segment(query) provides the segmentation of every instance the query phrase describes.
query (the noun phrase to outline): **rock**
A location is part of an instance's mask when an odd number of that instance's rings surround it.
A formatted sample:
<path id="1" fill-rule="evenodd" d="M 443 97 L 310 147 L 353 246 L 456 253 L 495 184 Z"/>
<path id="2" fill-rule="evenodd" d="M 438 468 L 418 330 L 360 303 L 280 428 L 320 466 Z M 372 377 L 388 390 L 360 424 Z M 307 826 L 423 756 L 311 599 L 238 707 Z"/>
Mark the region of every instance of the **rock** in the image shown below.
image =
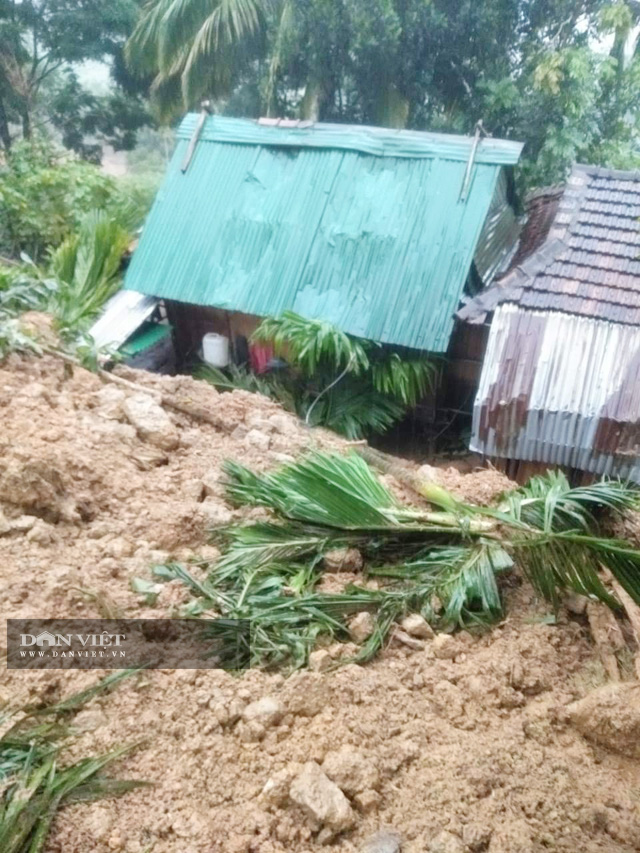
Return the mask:
<path id="1" fill-rule="evenodd" d="M 355 815 L 347 799 L 339 787 L 328 778 L 316 762 L 310 761 L 305 764 L 302 770 L 294 779 L 290 787 L 289 794 L 290 799 L 303 810 L 306 814 L 323 827 L 328 827 L 336 832 L 340 832 L 351 828 L 355 821 Z"/>
<path id="2" fill-rule="evenodd" d="M 218 497 L 224 492 L 220 482 L 220 471 L 216 469 L 212 469 L 205 474 L 202 478 L 202 481 L 205 497 L 215 496 Z"/>
<path id="3" fill-rule="evenodd" d="M 589 601 L 588 597 L 576 593 L 570 592 L 564 598 L 563 602 L 567 610 L 574 615 L 584 615 Z"/>
<path id="4" fill-rule="evenodd" d="M 379 774 L 376 767 L 361 751 L 350 745 L 346 745 L 337 750 L 328 752 L 322 765 L 322 769 L 330 779 L 338 785 L 349 797 L 368 789 L 375 789 L 379 784 Z"/>
<path id="5" fill-rule="evenodd" d="M 429 853 L 465 853 L 465 845 L 459 837 L 447 831 L 443 831 L 430 841 L 428 849 Z"/>
<path id="6" fill-rule="evenodd" d="M 36 519 L 33 525 L 26 535 L 26 539 L 43 546 L 50 545 L 56 538 L 55 528 L 49 524 L 40 519 Z"/>
<path id="7" fill-rule="evenodd" d="M 118 536 L 107 543 L 104 549 L 104 553 L 106 556 L 110 556 L 116 559 L 121 559 L 131 557 L 135 550 L 135 545 L 124 537 Z"/>
<path id="8" fill-rule="evenodd" d="M 179 434 L 169 417 L 159 404 L 149 395 L 142 393 L 138 393 L 127 397 L 123 404 L 123 411 L 128 420 L 135 428 L 140 438 L 161 449 L 167 451 L 175 450 L 179 443 Z"/>
<path id="9" fill-rule="evenodd" d="M 158 448 L 148 447 L 143 446 L 132 449 L 129 454 L 129 457 L 140 470 L 145 471 L 168 464 L 169 458 L 166 453 Z"/>
<path id="10" fill-rule="evenodd" d="M 200 511 L 204 518 L 206 524 L 212 527 L 219 527 L 227 525 L 231 523 L 233 519 L 233 514 L 231 510 L 217 499 L 207 498 L 201 503 Z"/>
<path id="11" fill-rule="evenodd" d="M 280 702 L 274 696 L 266 696 L 247 705 L 242 714 L 242 718 L 246 723 L 255 722 L 266 728 L 277 724 L 282 718 L 284 714 L 284 709 Z"/>
<path id="12" fill-rule="evenodd" d="M 274 431 L 284 435 L 297 433 L 299 430 L 299 424 L 296 418 L 293 416 L 282 413 L 277 413 L 272 415 L 267 419 Z"/>
<path id="13" fill-rule="evenodd" d="M 11 533 L 25 533 L 33 528 L 34 524 L 39 520 L 36 516 L 27 515 L 23 515 L 15 519 L 12 519 L 9 523 Z"/>
<path id="14" fill-rule="evenodd" d="M 402 839 L 401 834 L 391 829 L 383 829 L 370 836 L 364 843 L 362 848 L 362 853 L 400 853 L 402 846 Z"/>
<path id="15" fill-rule="evenodd" d="M 334 689 L 330 680 L 320 673 L 306 671 L 302 671 L 294 674 L 288 678 L 283 686 L 281 695 L 288 712 L 295 716 L 312 717 L 331 706 L 334 693 Z"/>
<path id="16" fill-rule="evenodd" d="M 73 721 L 72 727 L 79 732 L 87 732 L 94 731 L 108 723 L 108 719 L 104 712 L 99 709 L 86 709 L 79 712 L 75 717 Z"/>
<path id="17" fill-rule="evenodd" d="M 491 839 L 492 831 L 492 826 L 476 821 L 472 821 L 469 823 L 465 824 L 462 830 L 462 839 L 472 853 L 486 849 Z"/>
<path id="18" fill-rule="evenodd" d="M 296 762 L 292 762 L 281 770 L 273 774 L 266 782 L 260 796 L 265 803 L 278 807 L 283 807 L 287 805 L 289 798 L 289 791 L 292 781 L 302 771 L 302 765 Z"/>
<path id="19" fill-rule="evenodd" d="M 10 524 L 3 513 L 0 510 L 0 536 L 6 535 L 10 533 L 12 529 Z"/>
<path id="20" fill-rule="evenodd" d="M 245 446 L 257 448 L 259 450 L 265 451 L 269 449 L 270 441 L 269 435 L 257 429 L 252 429 L 245 435 L 244 442 Z"/>
<path id="21" fill-rule="evenodd" d="M 569 705 L 566 710 L 571 724 L 585 737 L 603 747 L 630 757 L 640 758 L 640 684 L 629 682 L 608 684 L 591 692 L 585 697 Z"/>
<path id="22" fill-rule="evenodd" d="M 119 420 L 123 418 L 123 405 L 126 399 L 126 392 L 112 384 L 108 384 L 104 386 L 93 395 L 96 405 L 96 409 L 100 416 L 107 419 L 115 420 Z"/>
<path id="23" fill-rule="evenodd" d="M 331 666 L 333 662 L 332 656 L 328 650 L 324 649 L 320 649 L 310 653 L 309 658 L 309 667 L 312 671 L 319 672 L 327 671 Z"/>
<path id="24" fill-rule="evenodd" d="M 377 791 L 370 789 L 356 794 L 353 798 L 354 803 L 360 811 L 366 814 L 375 811 L 380 805 L 382 799 L 380 795 Z"/>
<path id="25" fill-rule="evenodd" d="M 411 649 L 416 650 L 422 650 L 426 647 L 424 641 L 411 636 L 399 628 L 396 628 L 393 633 L 393 639 Z"/>
<path id="26" fill-rule="evenodd" d="M 359 644 L 364 642 L 372 635 L 375 630 L 376 622 L 372 614 L 367 611 L 362 611 L 354 616 L 349 622 L 349 634 L 354 641 Z"/>
<path id="27" fill-rule="evenodd" d="M 363 566 L 363 559 L 359 550 L 354 548 L 342 548 L 328 551 L 323 555 L 324 565 L 327 570 L 331 572 L 357 572 L 362 570 Z"/>
<path id="28" fill-rule="evenodd" d="M 465 703 L 464 700 L 464 695 L 459 687 L 447 680 L 441 680 L 435 684 L 432 690 L 432 700 L 435 707 L 439 713 L 446 717 L 454 719 L 463 715 Z"/>
<path id="29" fill-rule="evenodd" d="M 439 659 L 453 659 L 457 652 L 455 641 L 452 636 L 448 634 L 441 633 L 436 635 L 431 643 L 430 647 L 433 652 L 435 657 Z"/>
<path id="30" fill-rule="evenodd" d="M 421 639 L 432 639 L 435 635 L 433 630 L 429 624 L 422 615 L 415 613 L 407 616 L 402 620 L 401 625 L 402 630 L 411 636 Z"/>

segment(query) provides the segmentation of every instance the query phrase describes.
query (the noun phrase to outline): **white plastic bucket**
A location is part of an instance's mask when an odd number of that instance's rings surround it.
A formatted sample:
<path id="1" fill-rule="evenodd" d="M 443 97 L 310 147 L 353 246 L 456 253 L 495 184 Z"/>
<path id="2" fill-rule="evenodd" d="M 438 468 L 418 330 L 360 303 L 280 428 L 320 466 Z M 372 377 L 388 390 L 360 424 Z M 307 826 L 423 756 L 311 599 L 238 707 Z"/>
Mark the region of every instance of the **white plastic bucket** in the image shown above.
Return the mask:
<path id="1" fill-rule="evenodd" d="M 226 367 L 229 363 L 229 339 L 225 336 L 215 333 L 207 333 L 203 338 L 202 344 L 203 348 L 203 357 L 205 362 L 215 367 L 221 368 Z"/>

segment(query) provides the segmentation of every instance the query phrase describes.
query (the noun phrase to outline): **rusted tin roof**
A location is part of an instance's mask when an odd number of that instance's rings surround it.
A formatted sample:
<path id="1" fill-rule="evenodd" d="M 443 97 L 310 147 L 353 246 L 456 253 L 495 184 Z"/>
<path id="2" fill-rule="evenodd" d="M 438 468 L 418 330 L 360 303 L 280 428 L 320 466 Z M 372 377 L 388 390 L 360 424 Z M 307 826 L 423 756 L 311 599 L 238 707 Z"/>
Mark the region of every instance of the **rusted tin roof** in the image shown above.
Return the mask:
<path id="1" fill-rule="evenodd" d="M 547 311 L 561 311 L 591 318 L 632 325 L 640 323 L 640 174 L 586 166 L 575 166 L 570 176 L 545 240 L 531 255 L 516 266 L 496 285 L 480 294 L 459 312 L 460 319 L 479 323 L 502 302 L 512 302 L 524 308 Z"/>
<path id="2" fill-rule="evenodd" d="M 479 388 L 474 408 L 471 449 L 483 455 L 541 462 L 581 469 L 599 474 L 616 474 L 640 482 L 640 327 L 556 312 L 530 310 L 506 303 L 495 310 Z"/>

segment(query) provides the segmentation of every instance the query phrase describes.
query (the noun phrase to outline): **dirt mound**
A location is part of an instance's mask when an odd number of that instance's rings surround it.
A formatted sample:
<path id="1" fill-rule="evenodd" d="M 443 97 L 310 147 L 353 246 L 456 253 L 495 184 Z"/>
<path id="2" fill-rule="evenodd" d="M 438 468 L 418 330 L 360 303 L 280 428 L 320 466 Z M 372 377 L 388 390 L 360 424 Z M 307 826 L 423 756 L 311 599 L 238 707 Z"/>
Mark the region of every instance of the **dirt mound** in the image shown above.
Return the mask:
<path id="1" fill-rule="evenodd" d="M 76 716 L 80 736 L 72 748 L 78 756 L 133 742 L 147 742 L 118 765 L 119 777 L 144 778 L 156 784 L 116 800 L 70 806 L 59 815 L 46 853 L 144 853 L 307 853 L 315 849 L 361 852 L 381 829 L 388 829 L 385 843 L 401 835 L 404 853 L 482 853 L 541 853 L 545 850 L 625 853 L 638 849 L 640 772 L 637 761 L 584 738 L 570 714 L 602 678 L 584 617 L 551 621 L 529 588 L 513 579 L 506 591 L 508 620 L 487 634 L 426 638 L 419 650 L 393 643 L 374 664 L 290 676 L 250 671 L 239 677 L 220 671 L 157 671 L 138 674 Z M 189 596 L 178 583 L 165 584 L 153 608 L 130 589 L 131 579 L 170 557 L 217 556 L 206 530 L 246 515 L 224 503 L 220 463 L 230 457 L 262 471 L 313 447 L 340 448 L 348 444 L 327 431 L 309 430 L 269 400 L 243 392 L 224 394 L 186 377 L 157 377 L 120 368 L 120 378 L 141 387 L 109 386 L 81 369 L 70 376 L 56 359 L 31 360 L 13 357 L 0 366 L 0 409 L 3 426 L 0 471 L 0 602 L 4 616 L 172 615 Z M 51 701 L 95 681 L 95 673 L 3 671 L 0 702 Z M 494 500 L 510 483 L 495 471 L 443 471 L 441 482 L 465 500 Z M 130 403 L 140 392 L 149 399 Z"/>

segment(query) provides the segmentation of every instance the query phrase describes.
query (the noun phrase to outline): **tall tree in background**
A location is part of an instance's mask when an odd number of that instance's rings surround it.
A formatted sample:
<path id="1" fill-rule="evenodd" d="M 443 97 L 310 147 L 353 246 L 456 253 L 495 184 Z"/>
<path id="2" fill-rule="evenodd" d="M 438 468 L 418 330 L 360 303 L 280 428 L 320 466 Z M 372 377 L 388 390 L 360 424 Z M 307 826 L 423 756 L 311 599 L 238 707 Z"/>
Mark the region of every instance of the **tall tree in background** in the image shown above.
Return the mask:
<path id="1" fill-rule="evenodd" d="M 39 121 L 52 124 L 60 130 L 66 144 L 86 156 L 97 156 L 101 147 L 95 141 L 102 139 L 125 147 L 133 143 L 131 133 L 148 119 L 138 95 L 121 89 L 99 98 L 81 88 L 73 66 L 86 60 L 119 60 L 126 36 L 131 32 L 138 13 L 137 0 L 0 0 L 0 143 L 8 151 L 16 137 L 30 138 L 34 124 Z M 123 68 L 123 62 L 116 62 L 115 67 Z"/>
<path id="2" fill-rule="evenodd" d="M 162 115 L 169 116 L 180 111 L 183 104 L 193 104 L 203 97 L 217 99 L 228 97 L 239 80 L 243 67 L 262 52 L 264 34 L 266 30 L 266 0 L 148 0 L 127 46 L 127 56 L 131 68 L 140 75 L 153 75 L 152 92 Z"/>
<path id="3" fill-rule="evenodd" d="M 174 116 L 206 96 L 214 99 L 220 111 L 275 115 L 469 133 L 481 117 L 490 133 L 526 141 L 522 175 L 529 186 L 559 180 L 574 159 L 623 167 L 639 165 L 640 69 L 636 37 L 640 16 L 639 0 L 484 0 L 326 0 L 147 0 L 127 51 L 134 71 L 155 75 L 153 90 L 166 115 Z"/>

